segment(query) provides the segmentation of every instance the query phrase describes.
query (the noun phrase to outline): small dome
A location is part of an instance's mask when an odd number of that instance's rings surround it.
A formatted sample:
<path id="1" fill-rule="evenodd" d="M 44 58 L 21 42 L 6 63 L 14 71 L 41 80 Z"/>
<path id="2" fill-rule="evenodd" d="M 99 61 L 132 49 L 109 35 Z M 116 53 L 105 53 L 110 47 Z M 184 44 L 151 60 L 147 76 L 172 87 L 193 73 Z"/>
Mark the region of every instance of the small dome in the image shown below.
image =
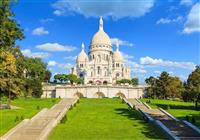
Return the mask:
<path id="1" fill-rule="evenodd" d="M 88 62 L 88 57 L 84 50 L 84 44 L 82 42 L 82 49 L 80 53 L 77 58 L 77 62 L 84 62 L 82 61 L 87 62 Z"/>
<path id="2" fill-rule="evenodd" d="M 112 44 L 108 35 L 104 32 L 103 27 L 103 21 L 102 16 L 99 21 L 99 28 L 98 32 L 96 32 L 92 39 L 91 44 L 91 46 L 98 45 L 107 45 L 112 46 Z"/>
<path id="3" fill-rule="evenodd" d="M 123 57 L 120 51 L 119 50 L 119 44 L 117 43 L 116 45 L 117 49 L 116 50 L 113 54 L 113 59 L 115 62 L 118 61 L 123 61 Z"/>

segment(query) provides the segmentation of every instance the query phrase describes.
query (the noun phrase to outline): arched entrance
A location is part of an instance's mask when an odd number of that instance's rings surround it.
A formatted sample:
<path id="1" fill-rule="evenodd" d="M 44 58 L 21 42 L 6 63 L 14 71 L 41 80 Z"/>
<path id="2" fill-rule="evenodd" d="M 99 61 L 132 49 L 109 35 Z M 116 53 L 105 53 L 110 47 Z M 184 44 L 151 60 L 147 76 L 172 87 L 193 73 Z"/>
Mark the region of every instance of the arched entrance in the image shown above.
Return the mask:
<path id="1" fill-rule="evenodd" d="M 82 98 L 84 97 L 82 93 L 78 92 L 77 91 L 74 95 L 75 97 Z"/>
<path id="2" fill-rule="evenodd" d="M 96 98 L 104 98 L 105 96 L 106 95 L 102 92 L 96 92 L 94 96 Z"/>
<path id="3" fill-rule="evenodd" d="M 103 81 L 103 85 L 107 85 L 109 83 L 107 81 Z"/>
<path id="4" fill-rule="evenodd" d="M 90 81 L 87 83 L 92 84 L 93 84 L 93 81 Z"/>
<path id="5" fill-rule="evenodd" d="M 127 97 L 123 94 L 124 93 L 119 92 L 116 94 L 116 97 L 125 98 Z"/>

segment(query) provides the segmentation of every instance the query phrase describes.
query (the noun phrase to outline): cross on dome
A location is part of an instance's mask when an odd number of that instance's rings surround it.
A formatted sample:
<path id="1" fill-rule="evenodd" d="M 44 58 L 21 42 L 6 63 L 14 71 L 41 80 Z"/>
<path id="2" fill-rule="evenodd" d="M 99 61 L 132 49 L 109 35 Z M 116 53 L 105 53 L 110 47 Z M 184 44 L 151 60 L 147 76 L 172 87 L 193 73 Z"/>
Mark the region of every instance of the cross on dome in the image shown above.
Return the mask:
<path id="1" fill-rule="evenodd" d="M 103 20 L 102 16 L 100 16 L 99 25 L 99 30 L 103 30 Z"/>
<path id="2" fill-rule="evenodd" d="M 119 41 L 117 41 L 116 44 L 116 51 L 119 51 Z"/>
<path id="3" fill-rule="evenodd" d="M 83 51 L 85 47 L 83 42 L 81 46 L 81 47 Z"/>

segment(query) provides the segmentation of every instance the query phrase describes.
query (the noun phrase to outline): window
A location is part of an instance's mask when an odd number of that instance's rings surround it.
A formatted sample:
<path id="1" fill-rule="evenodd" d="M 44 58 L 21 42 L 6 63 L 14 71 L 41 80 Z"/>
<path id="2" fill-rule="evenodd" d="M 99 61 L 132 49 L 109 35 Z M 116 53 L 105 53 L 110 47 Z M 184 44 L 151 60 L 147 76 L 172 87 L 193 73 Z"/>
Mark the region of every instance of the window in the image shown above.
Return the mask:
<path id="1" fill-rule="evenodd" d="M 119 63 L 116 63 L 116 67 L 119 67 Z"/>
<path id="2" fill-rule="evenodd" d="M 100 67 L 98 65 L 98 70 L 97 72 L 100 76 Z"/>
<path id="3" fill-rule="evenodd" d="M 80 64 L 81 69 L 83 66 L 83 64 Z"/>

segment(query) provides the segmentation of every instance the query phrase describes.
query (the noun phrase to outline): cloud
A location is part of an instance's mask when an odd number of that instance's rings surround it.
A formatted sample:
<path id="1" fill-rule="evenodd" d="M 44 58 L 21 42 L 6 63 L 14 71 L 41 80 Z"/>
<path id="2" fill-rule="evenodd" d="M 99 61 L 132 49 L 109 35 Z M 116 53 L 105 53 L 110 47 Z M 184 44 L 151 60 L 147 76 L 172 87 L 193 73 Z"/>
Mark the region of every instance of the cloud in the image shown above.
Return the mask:
<path id="1" fill-rule="evenodd" d="M 68 70 L 72 68 L 74 66 L 70 63 L 60 63 L 62 64 L 58 64 L 58 66 L 60 69 L 64 69 Z"/>
<path id="2" fill-rule="evenodd" d="M 126 17 L 139 17 L 144 15 L 150 11 L 154 4 L 154 0 L 146 0 L 138 1 L 140 0 L 126 1 L 118 0 L 114 1 L 108 0 L 110 1 L 85 1 L 75 0 L 71 1 L 67 0 L 58 0 L 52 5 L 54 9 L 55 7 L 54 15 L 60 16 L 61 15 L 67 15 L 80 14 L 85 16 L 86 17 L 94 17 L 105 16 L 103 17 L 111 16 L 116 19 L 118 19 Z"/>
<path id="3" fill-rule="evenodd" d="M 193 4 L 193 1 L 191 0 L 181 0 L 180 2 L 180 6 L 181 5 L 189 6 Z"/>
<path id="4" fill-rule="evenodd" d="M 154 59 L 150 57 L 147 56 L 145 57 L 140 58 L 140 64 L 146 66 L 154 67 L 161 66 L 165 67 L 178 68 L 193 70 L 195 68 L 195 64 L 191 62 L 175 62 L 167 60 L 158 59 Z"/>
<path id="5" fill-rule="evenodd" d="M 76 47 L 68 45 L 63 45 L 56 43 L 44 43 L 46 44 L 41 44 L 36 46 L 36 48 L 47 51 L 55 52 L 56 51 L 64 51 L 71 52 L 75 50 L 76 48 Z"/>
<path id="6" fill-rule="evenodd" d="M 40 21 L 43 25 L 45 23 L 54 21 L 54 19 L 50 18 L 44 18 L 46 19 L 41 19 Z"/>
<path id="7" fill-rule="evenodd" d="M 58 63 L 55 61 L 49 61 L 48 63 L 48 67 L 52 67 L 56 65 Z"/>
<path id="8" fill-rule="evenodd" d="M 67 60 L 76 60 L 76 56 L 68 56 L 63 59 Z"/>
<path id="9" fill-rule="evenodd" d="M 59 16 L 63 15 L 65 12 L 62 10 L 55 10 L 53 13 L 54 15 Z"/>
<path id="10" fill-rule="evenodd" d="M 120 43 L 118 44 L 122 46 L 126 46 L 133 47 L 134 45 L 134 44 L 124 40 L 122 40 L 118 38 L 112 38 L 110 39 L 113 45 L 117 45 L 115 44 Z"/>
<path id="11" fill-rule="evenodd" d="M 133 72 L 142 74 L 146 74 L 147 72 L 147 70 L 143 69 L 139 69 L 135 68 L 131 70 L 133 71 Z"/>
<path id="12" fill-rule="evenodd" d="M 188 34 L 195 32 L 200 32 L 200 14 L 199 16 L 200 10 L 200 3 L 197 3 L 194 5 L 193 6 L 189 13 L 187 17 L 187 20 L 184 26 L 183 33 Z"/>
<path id="13" fill-rule="evenodd" d="M 27 57 L 36 58 L 43 58 L 44 59 L 49 57 L 51 55 L 49 53 L 41 52 L 31 52 L 31 50 L 27 49 L 23 50 L 22 51 L 23 55 Z"/>
<path id="14" fill-rule="evenodd" d="M 32 32 L 33 35 L 45 35 L 49 34 L 49 31 L 45 30 L 44 27 L 37 27 L 39 28 L 35 28 Z"/>
<path id="15" fill-rule="evenodd" d="M 172 19 L 166 18 L 162 18 L 157 21 L 156 24 L 167 24 L 180 22 L 184 19 L 183 18 L 182 16 L 178 16 L 177 18 Z"/>

